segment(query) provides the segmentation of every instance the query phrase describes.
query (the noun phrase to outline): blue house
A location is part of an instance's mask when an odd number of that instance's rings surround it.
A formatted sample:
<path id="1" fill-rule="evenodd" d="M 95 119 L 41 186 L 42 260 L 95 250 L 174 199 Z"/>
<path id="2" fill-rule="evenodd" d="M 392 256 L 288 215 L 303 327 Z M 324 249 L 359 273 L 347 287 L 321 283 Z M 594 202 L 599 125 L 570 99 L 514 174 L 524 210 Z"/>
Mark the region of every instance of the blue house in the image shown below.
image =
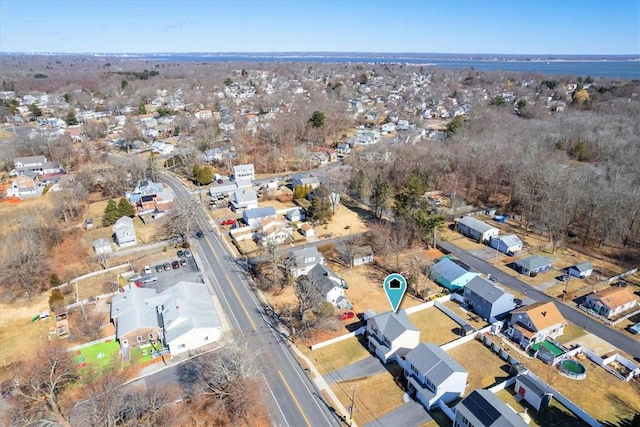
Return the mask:
<path id="1" fill-rule="evenodd" d="M 431 270 L 430 277 L 437 283 L 452 291 L 461 289 L 475 277 L 478 276 L 478 273 L 473 273 L 466 270 L 448 258 L 442 258 Z"/>
<path id="2" fill-rule="evenodd" d="M 538 255 L 533 255 L 528 257 L 524 258 L 513 263 L 513 269 L 517 271 L 522 274 L 530 276 L 535 273 L 536 274 L 540 273 L 545 272 L 551 269 L 553 264 L 553 259 L 547 257 L 543 257 Z"/>
<path id="3" fill-rule="evenodd" d="M 492 324 L 497 317 L 506 313 L 514 309 L 515 305 L 513 295 L 496 286 L 489 281 L 479 276 L 477 276 L 470 281 L 465 287 L 463 291 L 464 302 L 468 308 L 483 318 L 489 320 Z"/>

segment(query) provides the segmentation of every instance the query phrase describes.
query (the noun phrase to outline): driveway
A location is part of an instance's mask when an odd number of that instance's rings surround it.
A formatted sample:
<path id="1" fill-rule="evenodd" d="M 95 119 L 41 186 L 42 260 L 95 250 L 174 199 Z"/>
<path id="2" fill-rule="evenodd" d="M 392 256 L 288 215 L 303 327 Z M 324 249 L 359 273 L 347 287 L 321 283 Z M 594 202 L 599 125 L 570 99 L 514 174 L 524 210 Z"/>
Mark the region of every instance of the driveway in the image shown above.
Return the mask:
<path id="1" fill-rule="evenodd" d="M 433 419 L 421 404 L 411 399 L 405 394 L 406 403 L 392 411 L 387 413 L 383 416 L 365 425 L 365 427 L 393 427 L 400 426 L 407 427 L 422 426 Z"/>
<path id="2" fill-rule="evenodd" d="M 329 373 L 324 376 L 325 381 L 330 385 L 343 381 L 364 377 L 372 376 L 386 371 L 385 367 L 380 360 L 372 356 L 352 364 Z"/>
<path id="3" fill-rule="evenodd" d="M 181 281 L 195 282 L 202 283 L 202 274 L 198 269 L 193 257 L 190 257 L 185 259 L 187 260 L 187 265 L 182 266 L 182 264 L 179 269 L 172 269 L 168 271 L 156 272 L 153 265 L 152 268 L 152 275 L 155 275 L 158 279 L 157 281 L 142 285 L 144 287 L 157 289 L 158 294 Z M 155 264 L 161 264 L 165 262 L 171 262 L 179 259 L 174 253 L 174 257 L 167 256 L 167 258 Z"/>

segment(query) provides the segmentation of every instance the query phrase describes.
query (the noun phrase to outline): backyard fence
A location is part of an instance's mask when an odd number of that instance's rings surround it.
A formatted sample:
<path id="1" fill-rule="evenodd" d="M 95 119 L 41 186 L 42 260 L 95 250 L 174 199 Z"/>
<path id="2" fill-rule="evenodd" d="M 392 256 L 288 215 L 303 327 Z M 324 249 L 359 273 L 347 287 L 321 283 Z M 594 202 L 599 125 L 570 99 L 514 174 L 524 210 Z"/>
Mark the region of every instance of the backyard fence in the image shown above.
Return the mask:
<path id="1" fill-rule="evenodd" d="M 312 351 L 344 340 L 349 339 L 362 334 L 365 332 L 366 328 L 364 326 L 357 329 L 356 331 L 336 337 L 319 343 L 315 344 L 310 347 Z"/>

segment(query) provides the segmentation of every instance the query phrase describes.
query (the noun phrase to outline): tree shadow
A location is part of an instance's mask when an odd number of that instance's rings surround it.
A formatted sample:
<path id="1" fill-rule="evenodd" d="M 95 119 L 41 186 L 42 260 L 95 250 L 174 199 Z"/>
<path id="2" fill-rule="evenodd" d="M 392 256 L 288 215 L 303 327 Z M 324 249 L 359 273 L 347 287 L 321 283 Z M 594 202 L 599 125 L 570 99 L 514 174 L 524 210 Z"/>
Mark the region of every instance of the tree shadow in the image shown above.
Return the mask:
<path id="1" fill-rule="evenodd" d="M 186 362 L 179 365 L 176 370 L 176 373 L 180 387 L 189 395 L 192 395 L 194 391 L 194 385 L 200 374 L 200 365 L 193 360 L 191 360 Z"/>

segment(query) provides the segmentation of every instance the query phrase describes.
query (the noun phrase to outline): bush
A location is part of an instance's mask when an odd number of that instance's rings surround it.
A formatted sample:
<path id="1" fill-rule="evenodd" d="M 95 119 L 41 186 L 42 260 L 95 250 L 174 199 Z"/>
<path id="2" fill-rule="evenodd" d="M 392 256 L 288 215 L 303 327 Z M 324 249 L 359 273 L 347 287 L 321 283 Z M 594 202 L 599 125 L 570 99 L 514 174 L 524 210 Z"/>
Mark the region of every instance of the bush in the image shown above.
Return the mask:
<path id="1" fill-rule="evenodd" d="M 59 289 L 53 289 L 49 298 L 49 305 L 51 310 L 53 311 L 64 306 L 64 297 L 61 290 Z"/>
<path id="2" fill-rule="evenodd" d="M 531 277 L 532 277 L 532 278 L 537 276 L 539 274 L 536 272 L 532 272 L 528 275 Z"/>

